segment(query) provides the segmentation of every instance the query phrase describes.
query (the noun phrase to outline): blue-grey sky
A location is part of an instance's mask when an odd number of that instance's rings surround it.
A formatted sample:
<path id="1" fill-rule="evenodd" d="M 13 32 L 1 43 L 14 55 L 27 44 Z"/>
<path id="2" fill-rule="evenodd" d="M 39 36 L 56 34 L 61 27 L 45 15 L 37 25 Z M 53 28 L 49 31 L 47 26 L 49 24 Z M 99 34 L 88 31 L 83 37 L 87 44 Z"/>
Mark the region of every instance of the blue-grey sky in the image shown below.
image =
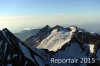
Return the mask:
<path id="1" fill-rule="evenodd" d="M 97 22 L 97 24 L 100 20 L 100 0 L 0 0 L 0 28 L 2 28 L 6 27 L 13 31 L 15 31 L 19 29 L 20 30 L 26 28 L 31 28 L 29 27 L 38 28 L 40 27 L 48 24 L 49 25 L 53 26 L 58 24 L 63 25 L 67 25 L 80 24 Z"/>

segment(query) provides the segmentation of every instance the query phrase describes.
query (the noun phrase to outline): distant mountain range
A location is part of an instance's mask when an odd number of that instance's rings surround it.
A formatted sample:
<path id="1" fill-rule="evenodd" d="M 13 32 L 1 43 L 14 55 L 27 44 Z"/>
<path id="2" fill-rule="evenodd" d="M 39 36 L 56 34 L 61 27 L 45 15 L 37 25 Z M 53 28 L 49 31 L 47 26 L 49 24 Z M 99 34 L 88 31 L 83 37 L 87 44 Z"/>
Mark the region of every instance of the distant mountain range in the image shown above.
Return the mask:
<path id="1" fill-rule="evenodd" d="M 40 29 L 34 29 L 30 30 L 24 30 L 20 32 L 16 33 L 13 34 L 18 37 L 20 40 L 24 41 L 28 38 L 36 34 Z"/>
<path id="2" fill-rule="evenodd" d="M 92 23 L 80 24 L 82 25 L 77 25 L 78 27 L 83 28 L 88 31 L 91 32 L 99 33 L 100 35 L 100 28 L 99 30 L 100 23 L 98 22 L 99 23 L 94 23 L 90 22 Z"/>
<path id="3" fill-rule="evenodd" d="M 100 35 L 96 33 L 86 31 L 85 29 L 82 29 L 75 26 L 71 26 L 66 28 L 63 27 L 58 25 L 54 27 L 51 27 L 47 25 L 48 26 L 46 26 L 38 31 L 36 34 L 37 35 L 34 35 L 25 40 L 25 42 L 20 41 L 20 39 L 19 39 L 11 33 L 8 29 L 4 29 L 1 31 L 0 32 L 0 66 L 100 66 Z M 56 59 L 60 59 L 61 62 L 61 59 L 78 59 L 77 62 L 78 63 L 58 63 L 58 60 L 53 60 Z M 83 57 L 83 62 L 82 60 Z M 66 62 L 68 62 L 67 60 Z"/>

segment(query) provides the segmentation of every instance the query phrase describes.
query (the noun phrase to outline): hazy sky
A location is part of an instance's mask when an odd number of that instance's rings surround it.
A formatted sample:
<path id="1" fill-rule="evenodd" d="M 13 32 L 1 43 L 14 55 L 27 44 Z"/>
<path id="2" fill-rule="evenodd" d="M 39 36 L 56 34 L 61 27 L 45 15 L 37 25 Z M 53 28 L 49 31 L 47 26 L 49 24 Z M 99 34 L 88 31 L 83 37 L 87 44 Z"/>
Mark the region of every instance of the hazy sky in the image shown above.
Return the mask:
<path id="1" fill-rule="evenodd" d="M 31 27 L 35 28 L 39 28 L 39 27 L 47 25 L 47 24 L 53 26 L 58 24 L 63 25 L 67 25 L 80 24 L 97 22 L 97 24 L 100 20 L 100 0 L 0 0 L 0 29 L 5 28 L 5 27 L 11 30 L 11 31 L 15 31 L 22 30 L 25 28 L 29 28 Z"/>

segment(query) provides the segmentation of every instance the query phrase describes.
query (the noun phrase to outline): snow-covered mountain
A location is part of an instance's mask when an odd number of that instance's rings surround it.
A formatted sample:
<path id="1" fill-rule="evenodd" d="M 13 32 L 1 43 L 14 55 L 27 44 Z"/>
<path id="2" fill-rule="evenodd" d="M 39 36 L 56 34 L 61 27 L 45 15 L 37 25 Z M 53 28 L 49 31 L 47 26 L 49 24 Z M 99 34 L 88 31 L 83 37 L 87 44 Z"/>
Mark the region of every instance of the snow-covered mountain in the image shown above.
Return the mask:
<path id="1" fill-rule="evenodd" d="M 36 49 L 37 48 L 31 49 L 22 42 L 17 38 L 7 29 L 2 29 L 4 30 L 0 31 L 0 66 L 44 66 L 49 65 L 46 63 L 48 63 L 45 58 L 46 58 L 46 55 L 48 57 L 44 51 Z"/>
<path id="2" fill-rule="evenodd" d="M 86 30 L 79 28 L 75 26 L 71 26 L 66 28 L 63 27 L 58 25 L 52 28 L 47 25 L 42 29 L 34 36 L 33 36 L 26 40 L 31 43 L 30 47 L 35 45 L 35 47 L 32 47 L 30 48 L 16 37 L 7 29 L 2 29 L 4 30 L 0 31 L 0 66 L 100 66 L 100 35 L 96 33 L 86 31 Z M 74 62 L 73 60 L 74 58 Z"/>
<path id="3" fill-rule="evenodd" d="M 47 25 L 42 29 L 40 29 L 40 30 L 37 34 L 30 37 L 26 39 L 25 43 L 30 47 L 32 47 L 37 46 L 39 42 L 40 42 L 47 37 L 50 33 L 51 32 L 51 28 Z"/>
<path id="4" fill-rule="evenodd" d="M 40 43 L 37 47 L 37 48 L 41 48 L 48 49 L 50 51 L 55 51 L 55 52 L 60 49 L 61 49 L 61 48 L 63 45 L 71 40 L 73 36 L 73 34 L 76 30 L 76 27 L 70 27 L 71 31 L 70 31 L 65 28 L 58 26 L 60 29 L 56 28 L 58 27 L 54 28 L 53 29 L 51 33 L 47 38 L 42 40 L 42 42 L 40 42 Z"/>
<path id="5" fill-rule="evenodd" d="M 59 64 L 55 63 L 57 64 L 53 63 L 55 64 L 52 63 L 51 65 L 56 66 L 93 66 L 97 65 L 95 66 L 100 66 L 100 62 L 99 64 L 100 60 L 99 61 L 100 57 L 100 35 L 96 33 L 86 31 L 86 30 L 79 28 L 75 26 L 72 26 L 65 28 L 58 25 L 52 28 L 48 27 L 45 27 L 38 32 L 36 36 L 33 36 L 27 40 L 27 42 L 29 41 L 30 43 L 30 40 L 33 44 L 30 45 L 35 45 L 36 47 L 40 49 L 45 49 L 43 50 L 47 49 L 52 58 L 65 59 L 65 58 L 69 59 L 67 58 L 76 59 L 74 58 L 79 59 L 78 63 L 74 64 Z M 87 63 L 84 64 L 84 61 L 83 63 L 79 63 L 81 59 L 82 58 L 86 58 L 91 60 L 92 61 L 94 61 L 93 59 L 95 59 L 95 62 L 96 63 L 92 62 L 94 63 L 90 62 L 89 64 Z"/>

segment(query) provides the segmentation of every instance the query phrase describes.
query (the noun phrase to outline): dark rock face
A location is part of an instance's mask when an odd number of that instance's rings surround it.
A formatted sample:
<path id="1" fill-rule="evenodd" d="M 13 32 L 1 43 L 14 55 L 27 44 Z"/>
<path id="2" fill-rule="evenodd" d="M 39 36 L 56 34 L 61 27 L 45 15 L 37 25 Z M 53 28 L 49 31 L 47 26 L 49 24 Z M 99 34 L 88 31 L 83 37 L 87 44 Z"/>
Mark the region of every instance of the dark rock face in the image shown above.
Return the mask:
<path id="1" fill-rule="evenodd" d="M 88 32 L 82 32 L 76 31 L 76 34 L 75 32 L 74 38 L 81 43 L 93 44 L 94 46 L 94 54 L 96 54 L 96 52 L 98 49 L 99 47 L 100 49 L 100 35 L 96 33 L 93 34 Z"/>
<path id="2" fill-rule="evenodd" d="M 22 42 L 13 35 L 9 30 L 5 29 L 1 31 L 0 32 L 0 66 L 39 66 L 39 64 L 37 60 L 36 61 L 37 58 L 35 57 L 37 57 L 43 60 L 41 56 L 40 56 L 34 51 L 29 48 Z"/>
<path id="3" fill-rule="evenodd" d="M 97 54 L 98 52 L 96 51 L 100 50 L 100 35 L 96 33 L 82 32 L 77 31 L 75 34 L 75 40 L 76 38 L 78 42 L 79 40 L 80 44 L 83 44 L 85 43 L 94 45 L 94 50 L 91 56 L 91 58 L 95 58 L 95 63 L 89 64 L 86 65 L 91 66 L 100 66 L 100 60 L 98 60 L 99 58 L 98 59 Z M 82 46 L 84 45 L 80 45 Z"/>
<path id="4" fill-rule="evenodd" d="M 52 29 L 50 29 L 50 27 L 48 25 L 46 26 L 38 32 L 35 36 L 31 36 L 30 38 L 26 39 L 25 43 L 29 45 L 29 47 L 35 47 L 44 39 L 50 34 Z"/>

